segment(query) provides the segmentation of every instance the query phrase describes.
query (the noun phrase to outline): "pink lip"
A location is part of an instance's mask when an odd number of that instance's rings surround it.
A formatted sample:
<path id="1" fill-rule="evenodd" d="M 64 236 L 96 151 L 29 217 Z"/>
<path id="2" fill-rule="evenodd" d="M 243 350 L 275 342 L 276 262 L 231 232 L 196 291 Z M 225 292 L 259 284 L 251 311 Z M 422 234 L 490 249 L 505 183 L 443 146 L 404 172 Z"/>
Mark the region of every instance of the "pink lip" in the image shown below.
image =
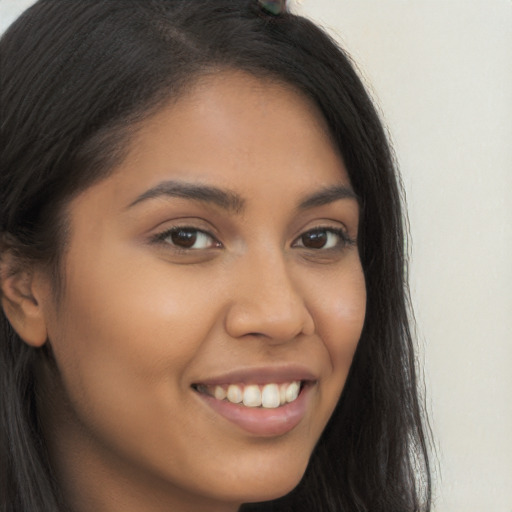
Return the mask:
<path id="1" fill-rule="evenodd" d="M 226 373 L 197 381 L 195 384 L 213 385 L 238 384 L 253 384 L 280 383 L 296 381 L 315 381 L 319 378 L 307 368 L 299 365 L 287 365 L 287 366 L 244 368 L 234 370 Z"/>
<path id="2" fill-rule="evenodd" d="M 202 393 L 197 393 L 197 396 L 217 413 L 229 421 L 251 434 L 263 437 L 269 437 L 283 435 L 290 431 L 298 425 L 305 415 L 307 410 L 310 399 L 312 385 L 311 383 L 304 386 L 296 400 L 292 402 L 275 409 L 257 408 L 252 408 L 237 404 L 231 403 L 225 400 L 221 401 Z"/>

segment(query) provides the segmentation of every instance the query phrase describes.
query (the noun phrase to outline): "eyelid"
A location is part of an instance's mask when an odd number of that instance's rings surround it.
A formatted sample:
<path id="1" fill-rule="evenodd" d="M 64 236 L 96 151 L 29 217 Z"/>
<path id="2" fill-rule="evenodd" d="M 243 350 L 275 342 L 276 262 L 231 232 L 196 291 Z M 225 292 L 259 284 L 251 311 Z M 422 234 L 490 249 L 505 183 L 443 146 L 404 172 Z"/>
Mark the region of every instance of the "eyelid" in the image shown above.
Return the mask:
<path id="1" fill-rule="evenodd" d="M 215 249 L 223 246 L 222 242 L 212 233 L 208 230 L 198 227 L 188 223 L 172 225 L 171 227 L 156 234 L 151 237 L 151 242 L 158 244 L 165 244 L 174 251 L 183 253 L 188 252 L 197 252 L 203 250 Z M 196 249 L 180 247 L 169 242 L 167 240 L 171 235 L 180 230 L 188 230 L 203 234 L 209 237 L 213 243 L 211 247 L 200 249 Z"/>
<path id="2" fill-rule="evenodd" d="M 350 236 L 346 227 L 341 225 L 335 226 L 318 225 L 311 228 L 307 229 L 302 232 L 296 237 L 292 243 L 292 247 L 300 247 L 311 250 L 316 251 L 340 250 L 348 246 L 356 245 L 357 241 Z M 333 248 L 320 248 L 316 249 L 307 247 L 303 245 L 297 245 L 301 240 L 301 238 L 309 233 L 317 232 L 322 231 L 333 233 L 341 238 L 341 243 Z"/>
<path id="3" fill-rule="evenodd" d="M 223 248 L 224 246 L 217 235 L 213 233 L 214 229 L 209 229 L 202 226 L 205 222 L 201 219 L 176 219 L 174 224 L 150 236 L 150 243 L 163 245 L 167 248 L 177 253 L 197 253 L 214 249 Z M 346 226 L 336 221 L 336 225 L 328 224 L 319 224 L 303 230 L 294 238 L 291 244 L 291 248 L 300 248 L 315 252 L 340 251 L 349 246 L 356 245 L 358 239 L 350 237 L 349 232 Z M 211 240 L 211 244 L 207 247 L 194 248 L 183 247 L 167 240 L 179 230 L 187 230 L 196 232 L 205 235 Z M 316 248 L 305 245 L 301 239 L 306 235 L 315 232 L 325 232 L 339 236 L 339 242 L 331 247 L 320 247 Z M 326 223 L 331 221 L 325 220 Z"/>

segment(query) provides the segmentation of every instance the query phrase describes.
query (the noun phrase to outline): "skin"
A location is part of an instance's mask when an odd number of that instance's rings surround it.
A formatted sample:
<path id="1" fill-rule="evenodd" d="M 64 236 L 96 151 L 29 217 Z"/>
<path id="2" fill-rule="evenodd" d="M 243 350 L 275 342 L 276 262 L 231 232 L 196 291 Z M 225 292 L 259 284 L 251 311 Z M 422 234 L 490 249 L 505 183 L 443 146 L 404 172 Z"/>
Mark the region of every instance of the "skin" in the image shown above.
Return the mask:
<path id="1" fill-rule="evenodd" d="M 236 72 L 226 72 L 201 79 L 186 95 L 145 121 L 130 144 L 126 159 L 109 177 L 76 196 L 67 207 L 71 228 L 69 244 L 64 260 L 65 290 L 59 305 L 53 298 L 52 284 L 42 270 L 32 272 L 29 290 L 33 300 L 17 330 L 33 345 L 50 344 L 57 367 L 43 367 L 39 378 L 46 391 L 41 405 L 44 428 L 63 493 L 75 512 L 236 511 L 243 502 L 271 500 L 290 491 L 301 479 L 313 449 L 342 392 L 364 321 L 366 296 L 364 279 L 356 243 L 360 208 L 355 198 L 345 197 L 299 208 L 305 199 L 330 187 L 351 187 L 343 161 L 330 139 L 324 120 L 310 101 L 287 86 Z M 304 417 L 290 432 L 277 436 L 252 435 L 215 412 L 198 395 L 191 385 L 238 368 L 277 366 L 300 365 L 315 374 Z M 164 195 L 142 198 L 147 191 L 168 182 L 215 187 L 238 199 L 229 207 L 210 201 Z M 189 249 L 176 247 L 171 236 L 162 235 L 177 226 L 204 231 Z M 39 319 L 37 335 L 28 334 L 33 317 Z M 315 234 L 326 237 L 326 245 L 313 243 Z M 16 316 L 6 298 L 4 305 L 11 319 Z"/>

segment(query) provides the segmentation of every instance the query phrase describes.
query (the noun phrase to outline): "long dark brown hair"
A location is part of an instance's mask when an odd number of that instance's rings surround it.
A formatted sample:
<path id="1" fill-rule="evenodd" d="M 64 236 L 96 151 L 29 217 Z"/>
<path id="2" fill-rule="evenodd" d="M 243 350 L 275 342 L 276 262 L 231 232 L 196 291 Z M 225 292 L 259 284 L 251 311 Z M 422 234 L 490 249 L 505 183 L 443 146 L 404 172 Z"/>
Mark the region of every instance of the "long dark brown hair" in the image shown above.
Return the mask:
<path id="1" fill-rule="evenodd" d="M 359 249 L 367 287 L 366 319 L 361 339 L 341 398 L 312 455 L 306 474 L 293 492 L 273 502 L 243 505 L 243 511 L 314 512 L 406 512 L 430 510 L 430 477 L 425 432 L 418 395 L 413 344 L 411 338 L 404 249 L 404 227 L 398 178 L 386 136 L 374 107 L 346 54 L 321 30 L 307 19 L 286 12 L 276 15 L 263 9 L 256 0 L 40 0 L 17 20 L 0 39 L 0 251 L 14 251 L 22 258 L 47 264 L 59 283 L 59 258 L 66 241 L 66 222 L 62 209 L 73 196 L 107 175 L 124 156 L 133 127 L 171 98 L 176 98 L 201 74 L 234 69 L 284 82 L 307 95 L 319 108 L 344 159 L 353 187 L 361 202 Z M 45 349 L 34 349 L 23 343 L 0 312 L 0 461 L 0 506 L 7 512 L 53 512 L 67 510 L 61 499 L 39 424 L 36 397 L 39 391 L 34 371 L 40 358 L 50 357 Z"/>

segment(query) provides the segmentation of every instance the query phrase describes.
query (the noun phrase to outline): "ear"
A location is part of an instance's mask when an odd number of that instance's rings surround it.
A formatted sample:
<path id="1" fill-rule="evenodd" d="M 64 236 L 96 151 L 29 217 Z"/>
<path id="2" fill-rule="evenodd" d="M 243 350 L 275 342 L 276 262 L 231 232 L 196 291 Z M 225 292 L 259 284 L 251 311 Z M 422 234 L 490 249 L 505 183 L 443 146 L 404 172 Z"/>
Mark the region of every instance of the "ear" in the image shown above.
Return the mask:
<path id="1" fill-rule="evenodd" d="M 42 277 L 40 272 L 26 266 L 22 267 L 15 257 L 9 252 L 1 254 L 0 267 L 1 303 L 5 314 L 11 325 L 23 341 L 34 347 L 42 347 L 47 340 L 47 329 L 41 301 L 43 296 Z"/>

